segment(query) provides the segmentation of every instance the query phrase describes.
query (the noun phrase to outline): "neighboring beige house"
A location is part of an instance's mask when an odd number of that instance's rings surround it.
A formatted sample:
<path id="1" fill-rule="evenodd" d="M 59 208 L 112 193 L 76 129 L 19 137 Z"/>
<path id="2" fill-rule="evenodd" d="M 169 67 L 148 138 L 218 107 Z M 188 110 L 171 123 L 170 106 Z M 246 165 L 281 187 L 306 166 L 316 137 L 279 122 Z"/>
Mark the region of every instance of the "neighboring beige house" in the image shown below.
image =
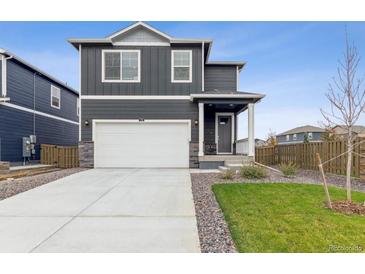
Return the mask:
<path id="1" fill-rule="evenodd" d="M 333 133 L 337 135 L 341 138 L 346 136 L 346 130 L 344 126 L 335 126 L 333 129 Z M 358 126 L 353 126 L 353 131 L 354 135 L 365 134 L 365 126 L 356 125 Z"/>

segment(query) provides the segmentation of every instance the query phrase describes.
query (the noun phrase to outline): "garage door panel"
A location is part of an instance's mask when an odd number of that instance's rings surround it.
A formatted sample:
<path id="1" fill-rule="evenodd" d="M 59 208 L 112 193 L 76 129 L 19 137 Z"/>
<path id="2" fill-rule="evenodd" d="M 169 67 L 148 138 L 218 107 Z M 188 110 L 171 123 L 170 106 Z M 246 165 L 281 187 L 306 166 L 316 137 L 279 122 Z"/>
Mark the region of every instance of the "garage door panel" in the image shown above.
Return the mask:
<path id="1" fill-rule="evenodd" d="M 95 150 L 95 166 L 99 167 L 188 167 L 189 163 L 189 123 L 103 123 L 96 123 L 94 132 Z"/>

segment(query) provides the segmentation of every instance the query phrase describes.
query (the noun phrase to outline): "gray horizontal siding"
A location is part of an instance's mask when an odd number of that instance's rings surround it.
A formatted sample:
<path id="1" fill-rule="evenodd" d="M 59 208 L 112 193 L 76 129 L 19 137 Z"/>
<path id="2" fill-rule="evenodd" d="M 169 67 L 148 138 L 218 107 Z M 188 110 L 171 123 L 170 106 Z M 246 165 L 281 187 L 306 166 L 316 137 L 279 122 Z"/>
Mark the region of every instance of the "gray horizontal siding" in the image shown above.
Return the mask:
<path id="1" fill-rule="evenodd" d="M 170 101 L 162 100 L 82 100 L 82 141 L 88 141 L 92 140 L 92 119 L 137 119 L 141 118 L 148 119 L 191 119 L 192 123 L 192 142 L 198 142 L 198 126 L 194 124 L 194 120 L 198 120 L 198 108 L 196 104 L 186 100 L 168 100 Z M 85 120 L 89 120 L 89 125 L 85 127 Z"/>
<path id="2" fill-rule="evenodd" d="M 205 73 L 204 77 L 205 81 L 205 90 L 208 91 L 218 89 L 216 90 L 235 91 L 237 90 L 237 67 L 235 66 L 205 66 Z"/>
<path id="3" fill-rule="evenodd" d="M 36 110 L 74 121 L 78 121 L 77 110 L 76 108 L 78 96 L 55 83 L 40 75 L 35 75 L 35 92 L 36 98 L 35 102 Z M 8 60 L 7 65 L 7 95 L 10 99 L 10 103 L 33 109 L 33 99 L 34 73 L 24 66 L 12 60 Z M 58 109 L 51 107 L 51 84 L 61 89 L 61 109 Z"/>
<path id="4" fill-rule="evenodd" d="M 22 161 L 22 137 L 28 136 L 33 133 L 33 114 L 10 108 L 0 105 L 0 118 L 1 122 L 0 133 L 0 153 L 1 160 L 15 162 Z M 36 154 L 36 159 L 39 159 L 39 154 L 40 144 L 72 145 L 77 145 L 78 141 L 78 126 L 70 123 L 59 121 L 54 119 L 36 115 L 35 118 L 35 133 L 37 137 Z"/>
<path id="5" fill-rule="evenodd" d="M 277 140 L 279 144 L 282 144 L 294 142 L 304 142 L 304 137 L 305 133 L 297 133 L 297 140 L 294 140 L 293 138 L 293 134 L 289 134 L 289 141 L 286 140 L 286 135 L 281 135 L 277 136 Z M 322 134 L 323 133 L 317 132 L 312 132 L 313 138 L 308 141 L 317 141 L 321 140 Z"/>
<path id="6" fill-rule="evenodd" d="M 81 51 L 82 59 L 82 95 L 187 95 L 194 93 L 201 92 L 202 86 L 202 68 L 201 60 L 202 56 L 201 47 L 197 46 L 193 47 L 169 47 L 165 46 L 157 47 L 115 47 L 95 46 L 84 46 Z M 102 62 L 102 49 L 141 49 L 141 83 L 104 83 L 101 81 L 102 69 L 101 60 Z M 192 83 L 171 83 L 171 49 L 192 49 L 193 65 Z"/>

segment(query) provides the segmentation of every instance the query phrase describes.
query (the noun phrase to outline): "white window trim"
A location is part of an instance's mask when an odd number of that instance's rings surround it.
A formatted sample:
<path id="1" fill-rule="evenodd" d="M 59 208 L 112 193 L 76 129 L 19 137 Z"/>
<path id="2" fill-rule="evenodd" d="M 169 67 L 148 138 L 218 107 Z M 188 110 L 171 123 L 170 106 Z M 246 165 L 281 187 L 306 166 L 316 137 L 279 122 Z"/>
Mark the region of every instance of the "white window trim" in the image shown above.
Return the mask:
<path id="1" fill-rule="evenodd" d="M 308 139 L 311 140 L 313 139 L 313 133 L 312 132 L 308 132 Z"/>
<path id="2" fill-rule="evenodd" d="M 297 140 L 297 134 L 293 134 L 293 140 Z"/>
<path id="3" fill-rule="evenodd" d="M 60 88 L 53 85 L 51 85 L 51 94 L 50 99 L 51 107 L 58 109 L 62 108 L 61 107 L 61 90 Z M 59 90 L 59 95 L 58 100 L 59 98 L 59 106 L 57 106 L 53 105 L 52 98 L 52 97 L 56 97 L 58 96 L 53 96 L 53 93 L 52 92 L 54 88 Z"/>
<path id="4" fill-rule="evenodd" d="M 80 98 L 77 98 L 77 106 L 76 104 L 77 111 L 77 115 L 79 118 L 80 114 L 80 111 L 81 113 L 80 108 Z"/>
<path id="5" fill-rule="evenodd" d="M 216 152 L 218 154 L 233 154 L 233 148 L 235 133 L 235 120 L 234 113 L 230 112 L 217 112 L 215 115 L 215 134 Z M 231 118 L 231 152 L 224 152 L 220 153 L 219 151 L 218 138 L 218 118 L 221 116 L 230 116 Z"/>
<path id="6" fill-rule="evenodd" d="M 102 50 L 102 67 L 101 71 L 102 75 L 102 82 L 109 83 L 140 83 L 141 77 L 140 78 L 141 72 L 141 51 L 139 50 L 123 50 L 110 49 L 106 50 Z M 122 80 L 122 52 L 136 52 L 138 55 L 138 79 L 136 80 Z M 120 54 L 120 80 L 113 80 L 105 79 L 105 56 L 104 58 L 105 53 L 109 53 L 107 52 L 119 52 Z"/>
<path id="7" fill-rule="evenodd" d="M 171 82 L 174 83 L 192 83 L 192 50 L 171 50 Z M 189 54 L 189 79 L 187 80 L 175 80 L 174 77 L 174 67 L 175 69 L 174 60 L 174 53 L 177 52 L 188 52 Z M 180 67 L 187 67 L 185 66 L 177 66 Z"/>
<path id="8" fill-rule="evenodd" d="M 288 133 L 286 136 L 286 141 L 290 141 L 290 135 Z"/>

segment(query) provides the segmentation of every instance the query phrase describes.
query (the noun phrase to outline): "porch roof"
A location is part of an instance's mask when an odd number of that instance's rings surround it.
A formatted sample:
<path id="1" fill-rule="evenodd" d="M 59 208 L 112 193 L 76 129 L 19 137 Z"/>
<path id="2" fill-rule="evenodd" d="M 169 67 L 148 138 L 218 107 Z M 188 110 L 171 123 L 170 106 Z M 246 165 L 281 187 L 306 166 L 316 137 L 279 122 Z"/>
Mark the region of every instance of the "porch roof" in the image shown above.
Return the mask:
<path id="1" fill-rule="evenodd" d="M 248 103 L 251 102 L 255 103 L 259 101 L 266 96 L 264 94 L 236 91 L 227 91 L 215 90 L 213 91 L 207 91 L 203 93 L 193 94 L 190 95 L 192 101 L 206 101 L 213 100 L 215 101 L 220 100 L 227 101 L 227 100 L 231 101 L 244 102 L 244 101 Z"/>

